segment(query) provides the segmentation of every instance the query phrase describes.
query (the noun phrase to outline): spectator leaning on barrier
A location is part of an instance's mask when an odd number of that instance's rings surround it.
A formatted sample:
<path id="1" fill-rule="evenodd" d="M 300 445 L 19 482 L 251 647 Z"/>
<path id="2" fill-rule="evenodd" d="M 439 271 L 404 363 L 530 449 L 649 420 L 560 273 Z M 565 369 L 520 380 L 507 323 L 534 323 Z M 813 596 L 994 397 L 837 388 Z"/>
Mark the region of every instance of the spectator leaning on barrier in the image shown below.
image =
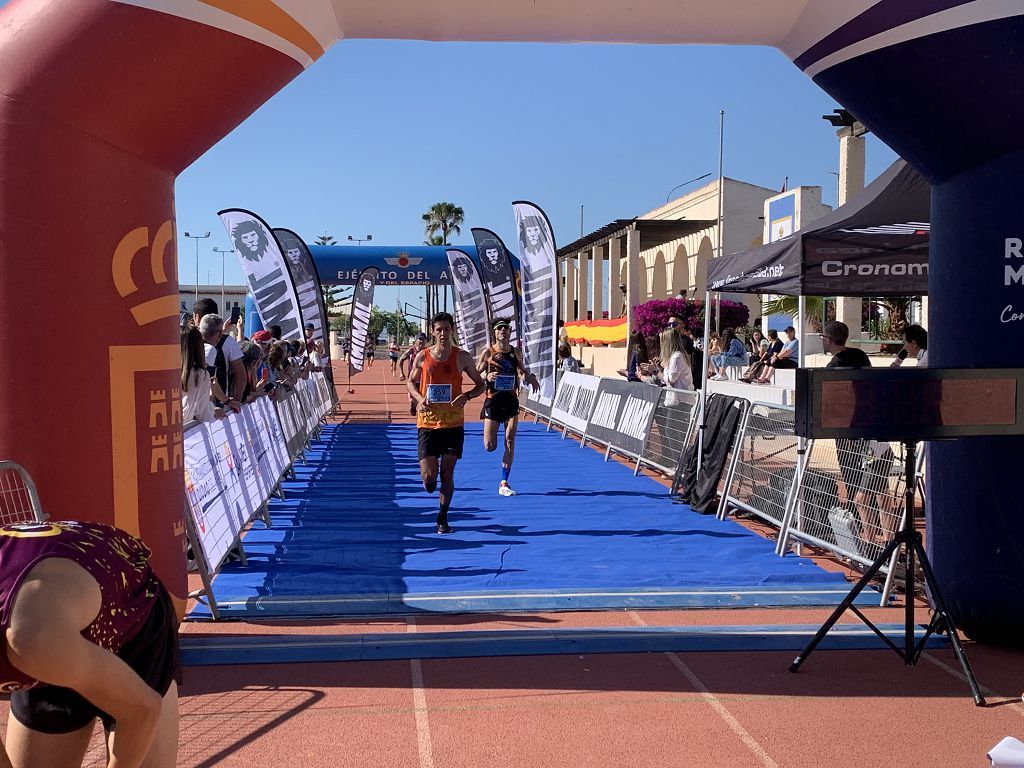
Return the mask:
<path id="1" fill-rule="evenodd" d="M 660 339 L 660 379 L 665 386 L 673 389 L 694 390 L 694 383 L 690 358 L 684 351 L 680 335 L 674 329 L 668 329 L 662 332 Z"/>
<path id="2" fill-rule="evenodd" d="M 650 357 L 645 339 L 639 331 L 634 330 L 630 333 L 627 354 L 627 368 L 619 371 L 620 375 L 625 376 L 627 380 L 639 382 L 644 372 L 643 367 L 649 363 Z"/>
<path id="3" fill-rule="evenodd" d="M 240 346 L 242 354 L 242 361 L 245 369 L 246 381 L 241 402 L 246 403 L 252 403 L 263 391 L 263 386 L 269 381 L 269 377 L 263 378 L 259 372 L 259 368 L 263 358 L 263 352 L 259 345 L 250 341 L 244 341 Z"/>
<path id="4" fill-rule="evenodd" d="M 579 362 L 571 355 L 571 349 L 568 344 L 563 343 L 558 345 L 557 352 L 559 370 L 565 372 L 580 373 L 580 368 Z"/>
<path id="5" fill-rule="evenodd" d="M 903 331 L 904 346 L 895 360 L 891 364 L 892 368 L 901 366 L 904 359 L 909 356 L 915 358 L 917 362 L 917 367 L 927 367 L 927 331 L 921 325 L 913 324 L 907 326 Z"/>
<path id="6" fill-rule="evenodd" d="M 692 334 L 682 321 L 678 316 L 673 315 L 668 318 L 667 327 L 676 331 L 679 335 L 682 343 L 683 351 L 688 355 L 691 362 L 691 369 L 693 377 L 695 383 L 700 381 L 704 369 L 703 362 L 703 357 L 694 341 Z"/>
<path id="7" fill-rule="evenodd" d="M 181 349 L 182 359 L 181 382 L 183 425 L 193 421 L 208 422 L 224 416 L 223 410 L 214 406 L 212 399 L 211 380 L 205 364 L 205 351 L 203 339 L 198 329 L 189 326 L 181 331 Z"/>
<path id="8" fill-rule="evenodd" d="M 760 378 L 753 380 L 757 383 L 764 384 L 769 382 L 776 369 L 794 369 L 799 367 L 799 341 L 796 336 L 795 327 L 789 326 L 784 330 L 787 340 L 778 353 L 774 353 L 769 360 L 764 373 Z"/>
<path id="9" fill-rule="evenodd" d="M 209 314 L 200 319 L 199 330 L 205 343 L 205 362 L 211 377 L 214 397 L 220 404 L 238 410 L 245 384 L 245 370 L 241 360 L 241 351 L 234 340 L 223 335 L 223 319 L 219 315 Z"/>

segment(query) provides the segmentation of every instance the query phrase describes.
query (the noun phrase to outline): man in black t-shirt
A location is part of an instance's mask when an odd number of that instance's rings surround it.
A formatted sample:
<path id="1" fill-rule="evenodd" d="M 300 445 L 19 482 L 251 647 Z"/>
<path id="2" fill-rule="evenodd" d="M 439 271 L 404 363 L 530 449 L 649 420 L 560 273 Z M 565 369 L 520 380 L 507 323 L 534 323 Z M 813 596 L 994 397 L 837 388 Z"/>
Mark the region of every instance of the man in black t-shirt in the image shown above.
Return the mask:
<path id="1" fill-rule="evenodd" d="M 854 368 L 871 367 L 870 360 L 862 349 L 846 347 L 846 343 L 849 336 L 849 328 L 844 322 L 830 321 L 824 325 L 822 336 L 823 347 L 825 352 L 832 354 L 832 358 L 826 367 L 833 368 Z"/>

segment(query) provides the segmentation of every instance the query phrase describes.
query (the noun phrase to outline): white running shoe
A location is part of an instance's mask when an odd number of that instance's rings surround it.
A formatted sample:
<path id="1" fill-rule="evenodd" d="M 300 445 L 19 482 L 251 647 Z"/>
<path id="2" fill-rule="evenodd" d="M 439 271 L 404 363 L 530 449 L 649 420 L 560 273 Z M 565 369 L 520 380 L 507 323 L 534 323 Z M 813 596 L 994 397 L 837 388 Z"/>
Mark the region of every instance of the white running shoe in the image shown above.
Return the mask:
<path id="1" fill-rule="evenodd" d="M 502 481 L 499 487 L 498 491 L 499 495 L 507 497 L 515 496 L 516 494 L 514 490 L 509 486 L 507 482 Z"/>

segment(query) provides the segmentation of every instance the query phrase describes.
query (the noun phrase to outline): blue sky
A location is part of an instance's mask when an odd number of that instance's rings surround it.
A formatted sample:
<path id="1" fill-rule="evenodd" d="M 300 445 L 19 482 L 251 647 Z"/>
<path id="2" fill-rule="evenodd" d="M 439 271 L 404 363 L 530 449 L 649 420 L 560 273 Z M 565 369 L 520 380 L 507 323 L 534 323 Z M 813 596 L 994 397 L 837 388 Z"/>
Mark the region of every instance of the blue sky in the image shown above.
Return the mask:
<path id="1" fill-rule="evenodd" d="M 790 185 L 821 185 L 825 202 L 835 203 L 839 145 L 833 128 L 820 117 L 839 105 L 773 49 L 745 47 L 430 43 L 399 41 L 343 41 L 191 166 L 178 179 L 176 190 L 180 280 L 191 283 L 195 276 L 195 243 L 182 233 L 209 230 L 213 236 L 200 244 L 200 281 L 219 281 L 222 258 L 210 249 L 229 245 L 215 211 L 235 206 L 253 209 L 274 225 L 292 228 L 309 241 L 325 231 L 340 241 L 372 233 L 375 244 L 416 245 L 424 241 L 420 216 L 433 202 L 448 200 L 465 208 L 466 226 L 456 242 L 471 243 L 470 226 L 491 227 L 512 244 L 512 200 L 529 198 L 547 210 L 560 245 L 578 238 L 581 203 L 587 232 L 617 218 L 633 217 L 662 203 L 671 187 L 717 168 L 719 108 L 726 110 L 725 174 L 776 189 L 788 175 Z M 896 156 L 873 136 L 868 145 L 868 179 L 880 173 Z M 393 308 L 397 289 L 379 289 L 377 304 Z M 237 263 L 227 263 L 227 282 L 242 281 Z M 402 300 L 415 303 L 421 289 L 404 288 Z"/>

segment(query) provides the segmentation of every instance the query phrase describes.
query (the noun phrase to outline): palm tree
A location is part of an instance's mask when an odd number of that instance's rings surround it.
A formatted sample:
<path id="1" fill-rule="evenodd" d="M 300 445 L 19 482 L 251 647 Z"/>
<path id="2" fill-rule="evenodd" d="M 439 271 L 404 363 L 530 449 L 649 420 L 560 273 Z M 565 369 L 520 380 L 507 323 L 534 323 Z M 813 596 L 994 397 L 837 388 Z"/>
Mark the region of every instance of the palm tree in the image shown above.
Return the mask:
<path id="1" fill-rule="evenodd" d="M 319 235 L 315 240 L 316 244 L 325 246 L 337 244 L 335 238 L 331 235 L 325 232 L 323 235 Z"/>
<path id="2" fill-rule="evenodd" d="M 444 245 L 444 237 L 441 235 L 431 235 L 424 241 L 424 245 L 435 246 Z"/>
<path id="3" fill-rule="evenodd" d="M 765 317 L 772 314 L 783 314 L 792 317 L 795 323 L 798 312 L 798 298 L 794 296 L 781 296 L 773 300 L 764 303 L 763 310 Z M 815 296 L 805 296 L 806 323 L 817 332 L 821 331 L 823 313 L 824 309 L 824 298 Z"/>
<path id="4" fill-rule="evenodd" d="M 461 226 L 464 222 L 464 209 L 450 202 L 440 202 L 432 205 L 428 211 L 422 215 L 426 237 L 433 241 L 439 234 L 441 241 L 437 245 L 448 245 L 451 233 L 457 235 L 461 233 Z"/>

